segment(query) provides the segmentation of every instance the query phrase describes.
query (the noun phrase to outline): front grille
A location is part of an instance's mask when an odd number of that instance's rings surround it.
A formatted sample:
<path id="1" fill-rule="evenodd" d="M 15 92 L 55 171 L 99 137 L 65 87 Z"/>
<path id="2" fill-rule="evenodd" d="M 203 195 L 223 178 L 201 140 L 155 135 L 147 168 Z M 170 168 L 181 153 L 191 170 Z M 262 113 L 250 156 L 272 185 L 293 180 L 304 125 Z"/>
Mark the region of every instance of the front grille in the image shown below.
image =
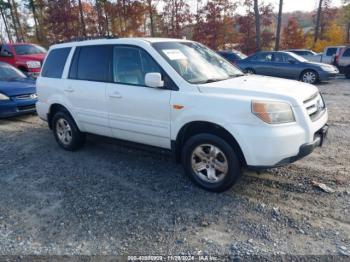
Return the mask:
<path id="1" fill-rule="evenodd" d="M 37 94 L 33 93 L 34 94 L 28 94 L 16 96 L 16 99 L 21 100 L 35 99 L 37 98 Z"/>
<path id="2" fill-rule="evenodd" d="M 17 107 L 19 111 L 26 111 L 35 109 L 35 104 L 32 105 L 20 106 Z"/>
<path id="3" fill-rule="evenodd" d="M 315 121 L 321 117 L 325 111 L 326 107 L 323 99 L 320 93 L 316 93 L 304 101 L 304 106 L 309 116 L 312 121 Z"/>

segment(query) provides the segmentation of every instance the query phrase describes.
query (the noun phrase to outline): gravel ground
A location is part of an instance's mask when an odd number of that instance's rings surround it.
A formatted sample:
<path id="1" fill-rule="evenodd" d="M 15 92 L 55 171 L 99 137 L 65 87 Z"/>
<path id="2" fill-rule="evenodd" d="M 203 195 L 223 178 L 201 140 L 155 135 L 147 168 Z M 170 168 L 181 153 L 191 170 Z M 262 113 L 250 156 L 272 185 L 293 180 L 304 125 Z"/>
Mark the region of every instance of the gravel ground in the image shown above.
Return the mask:
<path id="1" fill-rule="evenodd" d="M 329 136 L 324 148 L 319 148 L 311 155 L 300 161 L 285 167 L 259 173 L 247 171 L 235 187 L 222 194 L 209 193 L 193 186 L 169 153 L 90 135 L 86 146 L 78 152 L 67 152 L 59 148 L 46 124 L 34 116 L 26 116 L 0 121 L 0 255 L 154 255 L 179 254 L 226 255 L 228 259 L 253 255 L 269 256 L 274 255 L 337 255 L 341 258 L 350 260 L 350 81 L 341 78 L 319 86 L 329 107 L 330 121 Z M 335 193 L 327 193 L 313 186 L 311 181 L 321 182 L 334 189 Z"/>

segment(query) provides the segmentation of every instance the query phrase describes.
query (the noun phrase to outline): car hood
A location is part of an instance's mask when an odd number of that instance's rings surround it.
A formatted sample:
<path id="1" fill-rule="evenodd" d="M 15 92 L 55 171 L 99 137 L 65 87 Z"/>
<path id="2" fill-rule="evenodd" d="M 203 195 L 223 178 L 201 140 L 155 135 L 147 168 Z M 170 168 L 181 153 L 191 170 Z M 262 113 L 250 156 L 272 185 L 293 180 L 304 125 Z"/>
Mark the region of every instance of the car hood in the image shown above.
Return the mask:
<path id="1" fill-rule="evenodd" d="M 43 61 L 46 55 L 46 54 L 42 53 L 44 54 L 34 54 L 22 55 L 18 55 L 18 57 L 20 60 L 27 61 L 41 61 L 39 62 Z"/>
<path id="2" fill-rule="evenodd" d="M 247 75 L 239 77 L 233 78 L 227 80 L 198 85 L 199 91 L 203 93 L 208 93 L 216 95 L 237 95 L 248 96 L 254 99 L 268 99 L 289 101 L 293 106 L 297 106 L 304 101 L 309 98 L 317 92 L 318 92 L 318 88 L 312 85 L 296 81 L 270 77 L 253 75 Z"/>
<path id="3" fill-rule="evenodd" d="M 35 81 L 30 79 L 24 79 L 24 80 L 4 81 L 0 81 L 0 93 L 2 93 L 9 97 L 14 96 L 28 94 L 34 93 L 36 92 Z"/>

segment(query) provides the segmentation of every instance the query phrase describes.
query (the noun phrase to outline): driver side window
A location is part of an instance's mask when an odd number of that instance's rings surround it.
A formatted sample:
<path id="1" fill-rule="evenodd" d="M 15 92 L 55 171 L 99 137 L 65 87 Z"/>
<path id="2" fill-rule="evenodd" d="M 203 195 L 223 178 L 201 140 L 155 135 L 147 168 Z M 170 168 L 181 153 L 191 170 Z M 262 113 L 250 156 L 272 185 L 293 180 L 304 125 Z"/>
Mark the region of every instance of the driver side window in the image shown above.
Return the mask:
<path id="1" fill-rule="evenodd" d="M 161 69 L 154 61 L 149 54 L 139 48 L 122 46 L 115 46 L 114 49 L 114 55 L 113 53 L 114 61 L 113 66 L 114 82 L 122 84 L 136 85 L 141 86 L 145 86 L 145 75 L 148 73 L 154 73 L 156 72 L 161 73 Z"/>

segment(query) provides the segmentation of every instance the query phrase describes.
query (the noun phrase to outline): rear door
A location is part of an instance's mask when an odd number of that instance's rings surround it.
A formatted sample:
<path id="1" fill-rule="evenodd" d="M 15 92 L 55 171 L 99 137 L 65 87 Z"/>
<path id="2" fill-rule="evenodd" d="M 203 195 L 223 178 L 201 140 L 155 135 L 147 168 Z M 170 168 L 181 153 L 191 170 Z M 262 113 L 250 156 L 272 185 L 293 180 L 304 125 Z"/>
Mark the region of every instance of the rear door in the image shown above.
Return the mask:
<path id="1" fill-rule="evenodd" d="M 111 130 L 109 126 L 108 115 L 108 111 L 106 101 L 106 91 L 107 83 L 112 81 L 112 45 L 93 45 L 89 46 L 76 47 L 68 76 L 64 84 L 64 92 L 69 101 L 71 107 L 83 131 L 107 136 L 111 136 Z"/>
<path id="2" fill-rule="evenodd" d="M 258 56 L 256 58 L 256 66 L 254 69 L 257 74 L 260 74 L 268 76 L 273 76 L 275 75 L 274 68 L 274 64 L 272 60 L 273 58 L 273 53 L 271 52 L 265 52 L 258 54 Z"/>
<path id="3" fill-rule="evenodd" d="M 167 76 L 151 56 L 144 50 L 135 46 L 116 45 L 113 49 L 113 83 L 108 84 L 107 91 L 107 103 L 109 114 L 109 121 L 114 137 L 122 139 L 165 148 L 170 148 L 170 102 L 172 81 Z M 144 82 L 145 74 L 152 72 L 161 73 L 165 84 L 165 88 L 155 88 L 147 87 Z"/>

